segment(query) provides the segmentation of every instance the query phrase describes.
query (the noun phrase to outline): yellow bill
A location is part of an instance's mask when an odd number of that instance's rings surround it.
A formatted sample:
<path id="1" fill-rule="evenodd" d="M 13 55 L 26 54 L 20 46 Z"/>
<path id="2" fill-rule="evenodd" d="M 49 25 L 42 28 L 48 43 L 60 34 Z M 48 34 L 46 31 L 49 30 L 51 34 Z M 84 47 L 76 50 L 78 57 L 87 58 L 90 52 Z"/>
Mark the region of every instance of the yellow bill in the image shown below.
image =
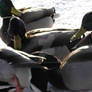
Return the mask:
<path id="1" fill-rule="evenodd" d="M 11 13 L 17 16 L 21 16 L 22 13 L 18 10 L 13 7 L 11 9 Z"/>
<path id="2" fill-rule="evenodd" d="M 74 34 L 70 40 L 70 42 L 71 42 L 81 37 L 81 35 L 82 35 L 86 32 L 86 28 L 85 30 L 82 26 L 81 28 L 78 32 Z"/>
<path id="3" fill-rule="evenodd" d="M 15 35 L 17 36 L 14 36 L 14 49 L 21 49 L 22 47 L 22 41 L 20 36 L 19 35 Z"/>

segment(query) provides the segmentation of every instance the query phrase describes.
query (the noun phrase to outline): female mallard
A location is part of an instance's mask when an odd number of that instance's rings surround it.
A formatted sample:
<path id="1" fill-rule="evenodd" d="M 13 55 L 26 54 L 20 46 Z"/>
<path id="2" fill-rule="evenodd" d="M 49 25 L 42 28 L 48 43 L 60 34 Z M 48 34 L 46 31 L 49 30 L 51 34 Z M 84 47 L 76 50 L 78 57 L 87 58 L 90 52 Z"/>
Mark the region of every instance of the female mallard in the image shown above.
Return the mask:
<path id="1" fill-rule="evenodd" d="M 0 0 L 0 16 L 3 17 L 8 17 L 12 15 L 13 14 L 21 18 L 25 23 L 27 31 L 29 29 L 41 28 L 42 26 L 42 28 L 47 27 L 51 27 L 52 26 L 54 22 L 54 18 L 53 17 L 55 13 L 55 9 L 53 8 L 48 9 L 34 8 L 30 8 L 32 7 L 25 8 L 18 10 L 16 10 L 14 6 L 11 1 L 12 0 Z"/>
<path id="2" fill-rule="evenodd" d="M 88 12 L 90 13 L 85 14 L 82 20 L 82 22 L 80 30 L 72 36 L 71 41 L 73 41 L 81 37 L 81 35 L 82 35 L 86 32 L 88 31 L 92 31 L 92 12 Z"/>
<path id="3" fill-rule="evenodd" d="M 92 85 L 91 87 L 92 83 L 92 71 L 91 73 L 92 67 L 92 46 L 83 46 L 79 48 L 70 53 L 63 61 L 60 68 L 62 77 L 63 77 L 64 84 L 71 90 L 79 90 L 83 91 L 81 90 L 87 90 L 85 91 L 90 90 L 92 90 Z"/>

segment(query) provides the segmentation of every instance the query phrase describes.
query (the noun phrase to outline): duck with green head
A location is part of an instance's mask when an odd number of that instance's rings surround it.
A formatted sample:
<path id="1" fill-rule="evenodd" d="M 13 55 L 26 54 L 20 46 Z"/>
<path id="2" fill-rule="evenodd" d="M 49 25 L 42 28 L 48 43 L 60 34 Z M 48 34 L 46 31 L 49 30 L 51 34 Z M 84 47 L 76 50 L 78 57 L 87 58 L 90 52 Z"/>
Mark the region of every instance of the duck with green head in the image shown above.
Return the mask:
<path id="1" fill-rule="evenodd" d="M 92 66 L 91 62 L 92 64 L 92 41 L 90 41 L 91 45 L 89 45 L 89 43 L 84 46 L 82 46 L 78 48 L 69 54 L 62 62 L 63 62 L 60 68 L 61 69 L 62 77 L 63 77 L 64 83 L 70 90 L 91 90 L 92 88 L 91 86 L 90 86 L 92 82 L 91 79 L 92 73 L 90 71 L 92 67 L 91 64 Z M 72 36 L 71 41 L 73 41 L 81 37 L 81 34 L 82 36 L 85 32 L 90 31 L 92 31 L 92 12 L 90 12 L 86 14 L 83 18 L 80 30 Z M 90 40 L 86 40 L 87 42 Z"/>
<path id="2" fill-rule="evenodd" d="M 11 41 L 8 35 L 7 36 L 7 31 L 10 20 L 10 17 L 11 19 L 12 15 L 15 15 L 19 17 L 20 17 L 25 20 L 28 19 L 26 20 L 30 20 L 29 22 L 25 23 L 25 26 L 26 30 L 34 28 L 47 27 L 51 27 L 52 24 L 50 23 L 54 20 L 50 17 L 54 14 L 54 9 L 43 9 L 35 8 L 37 9 L 33 8 L 24 8 L 19 10 L 15 8 L 12 2 L 10 1 L 12 0 L 0 0 L 0 15 L 3 19 L 3 23 L 0 31 L 0 35 L 2 39 L 6 44 L 10 44 Z M 31 10 L 31 11 L 28 10 L 32 9 Z M 29 16 L 32 15 L 31 17 Z M 24 16 L 26 17 L 23 17 Z"/>
<path id="3" fill-rule="evenodd" d="M 35 8 L 37 9 L 33 8 L 24 8 L 19 10 L 15 8 L 12 2 L 10 1 L 12 0 L 0 0 L 0 15 L 3 19 L 3 21 L 2 26 L 0 31 L 0 35 L 3 41 L 8 44 L 10 43 L 10 39 L 8 35 L 7 36 L 7 31 L 10 20 L 10 17 L 11 19 L 12 15 L 15 15 L 23 19 L 24 21 L 25 22 L 25 20 L 29 20 L 29 22 L 25 23 L 25 27 L 27 29 L 25 30 L 38 28 L 43 27 L 51 27 L 53 23 L 51 23 L 53 20 L 51 16 L 54 14 L 54 8 L 52 9 L 53 8 L 49 9 L 43 9 Z"/>
<path id="4" fill-rule="evenodd" d="M 26 25 L 26 29 L 36 29 L 34 28 L 47 27 L 52 27 L 52 26 L 54 22 L 54 18 L 53 17 L 55 13 L 55 8 L 46 9 L 42 8 L 34 8 L 30 7 L 26 8 L 16 9 L 13 4 L 11 0 L 0 0 L 0 13 L 1 17 L 5 17 L 13 15 L 12 14 L 17 16 L 21 18 L 22 20 L 23 18 L 23 22 L 24 21 Z M 31 25 L 31 27 L 29 28 L 29 25 Z"/>
<path id="5" fill-rule="evenodd" d="M 72 36 L 71 41 L 70 39 L 71 42 L 81 37 L 84 33 L 88 31 L 92 31 L 92 12 L 88 12 L 90 13 L 85 14 L 82 20 L 82 22 L 80 30 Z"/>
<path id="6" fill-rule="evenodd" d="M 10 0 L 0 0 L 0 16 L 3 17 L 7 17 L 12 15 L 12 13 L 16 13 L 14 14 L 20 16 L 21 14 L 22 13 L 18 10 L 16 10 L 14 6 Z"/>
<path id="7" fill-rule="evenodd" d="M 12 43 L 8 46 L 12 46 L 13 48 L 22 50 L 28 53 L 31 53 L 35 51 L 39 51 L 48 52 L 50 55 L 54 55 L 60 58 L 60 59 L 64 58 L 70 51 L 68 50 L 73 47 L 72 46 L 78 42 L 80 40 L 78 40 L 75 42 L 69 47 L 69 40 L 74 33 L 77 33 L 75 32 L 79 29 L 69 29 L 71 30 L 67 29 L 47 29 L 49 28 L 45 29 L 37 29 L 32 31 L 32 29 L 30 32 L 30 29 L 27 33 L 26 31 L 24 23 L 21 19 L 15 16 L 16 17 L 12 17 L 10 20 L 9 26 L 7 31 L 7 35 L 11 38 L 9 39 L 12 39 L 13 43 Z"/>
<path id="8" fill-rule="evenodd" d="M 10 0 L 0 0 L 0 15 L 3 19 L 2 27 L 1 27 L 0 31 L 0 35 L 3 41 L 8 44 L 10 43 L 10 39 L 7 34 L 7 31 L 10 19 L 12 16 L 12 12 L 11 14 L 12 11 L 16 12 L 16 13 L 19 17 L 21 15 L 20 11 L 16 10 L 15 8 Z M 8 3 L 8 4 L 7 5 L 7 3 Z"/>

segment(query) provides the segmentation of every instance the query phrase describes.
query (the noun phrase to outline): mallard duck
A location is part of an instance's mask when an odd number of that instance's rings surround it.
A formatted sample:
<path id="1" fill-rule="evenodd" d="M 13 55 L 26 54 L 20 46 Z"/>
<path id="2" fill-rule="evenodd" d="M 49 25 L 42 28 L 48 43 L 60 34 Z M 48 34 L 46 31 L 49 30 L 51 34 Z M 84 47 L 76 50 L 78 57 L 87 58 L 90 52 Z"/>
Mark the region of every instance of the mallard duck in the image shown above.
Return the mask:
<path id="1" fill-rule="evenodd" d="M 2 65 L 0 64 L 2 67 L 1 67 L 0 68 L 1 72 L 0 70 L 0 74 L 2 71 L 6 76 L 7 72 L 7 70 L 9 71 L 8 72 L 9 72 L 7 76 L 12 75 L 9 73 L 13 73 L 10 71 L 13 71 L 14 75 L 16 75 L 18 78 L 20 85 L 20 86 L 24 87 L 28 87 L 26 86 L 21 84 L 21 83 L 25 84 L 25 80 L 26 82 L 29 75 L 28 75 L 25 73 L 29 73 L 31 71 L 27 72 L 28 70 L 25 69 L 28 68 L 26 69 L 31 68 L 32 79 L 31 80 L 32 86 L 31 84 L 33 91 L 38 90 L 38 91 L 36 92 L 40 92 L 39 89 L 40 89 L 44 92 L 46 91 L 47 87 L 47 82 L 49 81 L 54 85 L 56 85 L 56 81 L 55 83 L 54 80 L 56 77 L 53 77 L 53 79 L 51 79 L 51 76 L 56 75 L 54 74 L 58 75 L 58 73 L 57 73 L 60 63 L 57 58 L 54 57 L 50 55 L 43 53 L 35 53 L 32 55 L 41 56 L 39 57 L 44 57 L 46 58 L 45 61 L 40 64 L 40 65 L 44 67 L 44 66 L 48 68 L 43 70 L 45 71 L 42 70 L 44 69 L 40 69 L 43 67 L 38 66 L 38 63 L 37 66 L 35 61 L 35 64 L 33 60 L 32 63 L 31 63 L 29 58 L 27 58 L 31 56 L 30 55 L 25 53 L 26 52 L 17 51 L 11 48 L 7 47 L 8 48 L 0 48 L 0 60 L 4 60 L 1 62 L 6 62 Z M 3 81 L 6 79 L 2 80 L 4 79 L 1 80 L 2 76 L 1 74 L 0 77 L 0 81 Z M 22 78 L 24 78 L 23 76 L 26 74 L 26 80 Z M 36 85 L 37 88 L 36 89 L 34 85 Z M 6 69 L 3 65 L 4 66 L 5 66 L 5 65 L 6 63 Z M 21 71 L 23 71 L 23 75 L 22 73 Z M 7 68 L 11 68 L 9 69 L 7 69 Z M 8 82 L 7 79 L 6 82 Z M 26 57 L 27 55 L 28 57 Z M 16 74 L 15 72 L 16 70 Z M 38 74 L 39 72 L 39 76 Z M 22 75 L 22 77 L 20 76 Z M 5 78 L 4 76 L 3 78 Z M 22 83 L 21 81 L 22 79 Z M 6 71 L 6 74 L 5 73 Z M 7 78 L 8 80 L 8 77 Z M 9 82 L 10 84 L 10 81 Z"/>
<path id="2" fill-rule="evenodd" d="M 40 8 L 33 8 L 31 7 L 19 9 L 19 10 L 15 8 L 11 1 L 12 0 L 1 0 L 0 3 L 0 14 L 2 18 L 4 17 L 8 17 L 12 15 L 13 14 L 21 18 L 25 23 L 27 31 L 29 29 L 42 28 L 47 27 L 45 28 L 49 27 L 53 27 L 52 26 L 54 22 L 54 18 L 53 17 L 55 13 L 55 8 L 46 9 Z"/>
<path id="3" fill-rule="evenodd" d="M 49 76 L 50 78 L 51 73 L 53 74 L 54 73 L 55 75 L 55 71 L 57 75 L 57 72 L 52 69 L 56 69 L 56 70 L 58 69 L 60 64 L 59 65 L 58 59 L 51 55 L 50 55 L 43 53 L 37 52 L 39 53 L 35 53 L 32 55 L 30 55 L 24 52 L 12 49 L 12 48 L 5 46 L 2 47 L 0 47 L 0 59 L 5 60 L 7 61 L 7 59 L 9 63 L 7 63 L 11 65 L 9 66 L 13 65 L 14 66 L 11 66 L 15 68 L 13 69 L 14 71 L 16 67 L 16 73 L 17 71 L 16 75 L 17 73 L 18 78 L 22 78 L 18 75 L 20 74 L 21 76 L 21 73 L 19 73 L 18 66 L 20 70 L 20 67 L 26 68 L 24 67 L 29 67 L 31 68 L 31 72 L 32 76 L 31 83 L 41 90 L 42 92 L 46 92 L 47 86 L 47 82 L 50 81 L 48 77 L 48 74 L 50 74 Z M 30 57 L 32 62 L 30 65 Z M 37 63 L 41 64 L 40 65 L 40 66 L 37 64 L 36 66 L 36 62 Z M 42 67 L 47 67 L 47 69 L 46 69 Z M 39 62 L 40 60 L 40 58 L 42 62 Z M 45 57 L 45 60 L 44 58 L 42 57 Z M 43 58 L 44 59 L 44 63 L 43 60 Z M 22 71 L 24 71 L 23 68 Z M 54 80 L 53 78 L 52 82 Z M 53 71 L 53 73 L 52 72 L 50 71 Z M 19 62 L 20 60 L 20 64 Z M 35 60 L 35 63 L 34 62 Z M 27 62 L 29 63 L 26 63 Z"/>
<path id="4" fill-rule="evenodd" d="M 43 62 L 43 60 L 42 59 L 43 57 L 38 57 L 40 56 L 35 57 L 34 55 L 30 55 L 24 52 L 20 51 L 17 50 L 17 51 L 9 47 L 5 44 L 2 46 L 1 45 L 3 43 L 1 39 L 0 41 L 0 56 L 1 64 L 3 64 L 3 60 L 4 61 L 7 68 L 8 68 L 9 65 L 11 70 L 12 68 L 14 69 L 10 71 L 14 71 L 16 70 L 16 72 L 17 77 L 20 78 L 19 80 L 21 85 L 21 75 L 20 77 L 21 74 L 22 74 L 22 76 L 26 77 L 24 76 L 25 74 L 26 73 L 31 74 L 27 72 L 26 69 L 28 66 L 30 69 L 28 71 L 32 68 L 32 70 L 36 70 L 34 69 L 37 68 L 39 70 L 34 72 L 37 72 L 38 75 L 40 69 L 40 71 L 44 69 L 43 68 L 42 69 L 40 65 L 40 68 L 38 64 L 37 65 L 35 64 L 38 63 L 39 63 L 39 64 Z M 5 70 L 7 73 L 5 75 L 8 73 L 9 75 L 9 72 L 7 72 L 9 69 L 7 71 L 5 67 L 0 67 L 0 68 L 4 69 L 2 68 L 5 68 Z M 21 70 L 25 71 L 23 73 L 23 74 L 21 72 L 20 74 Z M 23 82 L 27 81 L 22 79 L 22 82 L 25 81 Z M 0 78 L 2 78 L 2 76 L 0 73 Z M 26 78 L 28 78 L 29 75 L 28 74 Z M 0 82 L 0 85 L 4 84 Z M 4 75 L 3 69 L 1 72 L 3 72 Z M 0 79 L 0 81 L 4 81 L 2 80 Z M 37 66 L 35 68 L 35 65 Z M 34 77 L 35 81 L 36 81 L 36 80 Z M 38 62 L 41 61 L 42 61 L 42 62 Z M 40 77 L 41 79 L 41 74 Z M 34 89 L 34 84 L 33 87 Z M 8 63 L 8 67 L 7 65 Z M 14 73 L 15 73 L 15 72 L 12 72 Z M 33 71 L 32 73 L 34 73 Z M 24 83 L 22 83 L 24 84 L 26 84 Z M 40 85 L 39 83 L 38 85 Z M 20 72 L 19 71 L 20 69 Z M 38 78 L 39 80 L 39 77 Z M 27 84 L 27 82 L 26 83 Z"/>
<path id="5" fill-rule="evenodd" d="M 82 20 L 82 22 L 80 30 L 72 36 L 71 41 L 73 41 L 81 37 L 81 34 L 82 36 L 85 32 L 90 31 L 92 31 L 92 26 L 91 28 L 92 24 L 92 12 L 88 12 L 90 13 L 85 14 Z"/>
<path id="6" fill-rule="evenodd" d="M 0 3 L 0 15 L 3 19 L 2 28 L 1 26 L 0 32 L 0 36 L 5 43 L 9 44 L 10 42 L 10 40 L 7 34 L 7 30 L 9 23 L 11 16 L 12 18 L 12 13 L 11 12 L 12 10 L 16 10 L 16 13 L 17 12 L 16 15 L 19 15 L 20 14 L 19 10 L 18 10 L 15 9 L 11 1 L 9 0 L 1 0 Z M 30 25 L 29 23 L 26 24 L 25 22 L 26 27 L 25 25 L 26 31 L 30 29 L 38 28 L 45 27 L 50 27 L 51 25 L 49 24 L 51 24 L 53 20 L 52 19 L 50 15 L 50 17 L 46 17 L 42 18 L 41 17 L 44 16 L 44 13 L 49 14 L 48 12 L 51 11 L 51 12 L 55 10 L 53 9 L 40 9 L 36 8 L 39 10 L 37 10 L 33 8 L 30 8 L 33 10 L 31 12 L 27 12 L 23 13 L 24 16 L 26 14 L 27 16 L 27 13 L 28 13 L 32 14 L 31 18 L 32 17 L 32 19 L 30 19 L 31 23 L 30 21 Z M 26 12 L 28 8 L 28 11 L 29 9 L 28 7 L 27 9 L 22 9 L 20 10 L 24 12 L 25 10 Z M 39 16 L 37 15 L 37 13 L 41 13 L 43 15 Z M 37 17 L 35 18 L 33 18 L 35 16 Z M 29 18 L 27 19 L 29 20 Z M 40 18 L 40 21 L 39 19 Z"/>
<path id="7" fill-rule="evenodd" d="M 73 30 L 73 29 L 68 30 L 70 29 L 38 29 L 31 31 L 33 30 L 26 32 L 25 26 L 23 21 L 20 21 L 22 20 L 16 17 L 12 17 L 10 21 L 9 26 L 7 31 L 7 35 L 10 36 L 11 39 L 14 39 L 14 42 L 18 37 L 18 41 L 20 41 L 20 42 L 17 44 L 15 46 L 19 44 L 20 44 L 19 49 L 21 49 L 21 45 L 23 44 L 26 45 L 26 46 L 22 46 L 24 48 L 26 47 L 26 49 L 28 48 L 29 50 L 29 47 L 27 47 L 27 44 L 28 43 L 30 47 L 30 50 L 34 48 L 36 49 L 38 47 L 45 48 L 57 46 L 61 46 L 65 44 L 69 45 L 67 44 L 69 44 L 69 40 L 70 38 L 78 29 Z M 25 41 L 26 42 L 22 42 L 21 44 L 21 41 Z M 16 40 L 15 44 L 17 42 Z M 22 25 L 22 29 L 21 27 Z M 23 43 L 27 43 L 25 44 Z"/>
<path id="8" fill-rule="evenodd" d="M 34 90 L 35 89 L 35 85 L 34 87 L 31 83 L 30 85 L 30 78 L 33 78 L 29 76 L 31 76 L 30 67 L 31 69 L 31 63 L 34 63 L 35 65 L 34 61 L 33 61 L 24 55 L 22 53 L 22 55 L 14 50 L 8 47 L 6 48 L 0 47 L 0 71 L 1 69 L 0 74 L 0 81 L 10 82 L 9 83 L 11 84 L 13 80 L 14 82 L 15 83 L 17 88 L 16 87 L 16 92 L 22 92 L 20 88 L 21 87 L 28 87 L 28 85 L 30 89 L 31 85 L 32 85 L 32 89 Z M 40 92 L 39 89 L 37 90 Z M 23 72 L 23 73 L 21 72 L 22 70 Z M 26 80 L 25 78 L 26 76 Z"/>
<path id="9" fill-rule="evenodd" d="M 42 51 L 44 49 L 51 48 L 47 50 L 48 53 L 48 50 L 52 49 L 52 47 L 55 52 L 52 54 L 49 55 L 55 55 L 57 54 L 60 56 L 57 56 L 61 58 L 59 59 L 62 59 L 64 55 L 64 57 L 71 51 L 69 51 L 73 46 L 75 44 L 80 40 L 73 42 L 73 44 L 70 44 L 69 40 L 71 37 L 78 29 L 73 30 L 73 29 L 68 30 L 70 29 L 39 29 L 33 30 L 26 32 L 24 24 L 24 22 L 20 19 L 16 17 L 12 17 L 10 21 L 8 31 L 7 29 L 7 34 L 12 41 L 12 43 L 8 45 L 10 46 L 14 47 L 13 48 L 22 50 L 28 53 L 30 53 L 36 51 L 40 51 L 38 50 Z M 65 54 L 62 54 L 61 52 L 62 56 L 61 57 L 58 53 L 58 49 L 59 50 Z M 67 50 L 66 52 L 63 50 Z M 44 50 L 45 52 L 47 51 L 45 50 Z"/>
<path id="10" fill-rule="evenodd" d="M 63 77 L 64 84 L 71 90 L 82 90 L 80 91 L 85 90 L 91 90 L 92 88 L 92 74 L 91 70 L 92 66 L 92 54 L 91 56 L 92 52 L 92 46 L 91 46 L 85 45 L 87 46 L 83 46 L 77 49 L 72 52 L 65 58 L 61 64 L 60 68 L 62 77 Z"/>

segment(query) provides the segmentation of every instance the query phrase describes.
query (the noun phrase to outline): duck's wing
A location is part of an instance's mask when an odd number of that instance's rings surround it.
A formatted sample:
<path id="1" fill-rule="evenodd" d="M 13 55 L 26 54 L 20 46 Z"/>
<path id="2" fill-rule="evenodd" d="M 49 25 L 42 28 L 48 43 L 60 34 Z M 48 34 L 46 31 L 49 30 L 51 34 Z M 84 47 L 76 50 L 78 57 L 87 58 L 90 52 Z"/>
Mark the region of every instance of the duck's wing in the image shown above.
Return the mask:
<path id="1" fill-rule="evenodd" d="M 26 38 L 28 34 L 28 36 L 33 35 L 40 33 L 51 32 L 57 31 L 58 32 L 65 32 L 63 31 L 68 32 L 76 32 L 80 29 L 68 29 L 56 28 L 40 28 L 36 29 L 30 30 L 25 33 Z"/>
<path id="2" fill-rule="evenodd" d="M 46 67 L 43 67 L 39 64 L 43 62 L 44 57 L 37 56 L 37 57 L 36 56 L 33 57 L 34 58 L 34 60 L 31 59 L 31 58 L 33 55 L 31 55 L 21 51 L 18 51 L 11 48 L 10 47 L 7 47 L 7 48 L 2 48 L 0 49 L 0 59 L 3 59 L 5 60 L 14 66 L 13 67 L 19 68 L 18 67 L 31 67 L 31 68 L 42 68 L 42 69 Z M 37 61 L 34 61 L 35 59 L 37 59 Z M 21 52 L 21 53 L 20 52 Z M 22 54 L 21 53 L 22 53 Z"/>
<path id="3" fill-rule="evenodd" d="M 29 31 L 29 34 L 28 32 L 25 34 L 27 38 L 31 39 L 29 45 L 27 45 L 31 47 L 27 47 L 30 49 L 30 52 L 32 48 L 34 51 L 34 48 L 37 48 L 38 50 L 38 47 L 41 47 L 41 50 L 43 48 L 47 48 L 52 47 L 61 46 L 69 44 L 71 36 L 76 32 L 72 31 L 63 31 L 65 32 L 61 31 L 56 31 L 58 30 L 55 31 L 43 32 L 31 35 Z M 27 48 L 26 49 L 27 51 Z"/>
<path id="4" fill-rule="evenodd" d="M 18 52 L 27 57 L 33 60 L 38 63 L 42 63 L 46 58 L 44 57 L 35 55 L 29 54 L 25 52 L 17 50 Z"/>
<path id="5" fill-rule="evenodd" d="M 21 54 L 15 50 L 9 47 L 5 48 L 0 48 L 0 58 L 5 60 L 10 61 L 13 63 L 20 63 L 27 62 L 34 63 L 31 59 Z"/>

